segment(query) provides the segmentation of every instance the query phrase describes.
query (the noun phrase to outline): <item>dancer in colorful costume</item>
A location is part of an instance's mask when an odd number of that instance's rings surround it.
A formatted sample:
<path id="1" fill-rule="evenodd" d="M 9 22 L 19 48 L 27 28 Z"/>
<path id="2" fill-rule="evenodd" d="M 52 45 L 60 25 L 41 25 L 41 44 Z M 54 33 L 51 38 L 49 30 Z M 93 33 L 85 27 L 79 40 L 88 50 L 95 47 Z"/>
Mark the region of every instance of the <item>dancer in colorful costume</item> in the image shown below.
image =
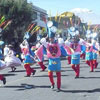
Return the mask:
<path id="1" fill-rule="evenodd" d="M 2 30 L 4 30 L 11 23 L 11 21 L 5 21 L 5 16 L 3 16 L 0 18 L 0 34 L 2 32 Z M 6 65 L 4 61 L 0 60 L 0 70 L 3 69 L 6 67 Z M 6 78 L 2 74 L 0 74 L 0 80 L 3 81 L 3 84 L 6 84 Z M 3 41 L 0 41 L 0 45 L 4 44 L 4 42 Z M 3 56 L 0 57 L 1 59 L 3 59 Z M 7 23 L 6 22 L 7 22 Z M 6 24 L 5 23 L 6 23 Z M 3 27 L 2 26 L 3 26 Z"/>
<path id="2" fill-rule="evenodd" d="M 92 36 L 93 38 L 92 43 L 100 52 L 100 47 L 98 41 L 97 43 L 97 39 L 98 35 L 95 31 Z M 97 59 L 98 54 L 100 53 L 95 50 L 93 50 L 93 60 L 94 68 L 97 68 L 98 64 Z"/>
<path id="3" fill-rule="evenodd" d="M 71 42 L 68 38 L 65 42 L 65 46 L 66 45 L 70 47 L 70 44 Z M 71 55 L 69 53 L 67 59 L 68 60 L 68 64 L 71 64 Z"/>
<path id="4" fill-rule="evenodd" d="M 70 41 L 69 43 L 71 44 L 67 45 L 68 47 L 69 46 L 72 52 L 71 54 L 68 52 L 69 55 L 71 55 L 71 66 L 72 68 L 75 72 L 75 78 L 79 78 L 80 72 L 80 55 L 81 51 L 84 51 L 85 49 L 83 47 L 82 41 L 80 41 L 79 36 L 79 32 L 75 27 L 71 27 L 68 31 L 71 36 Z M 65 46 L 66 44 L 66 43 L 65 41 Z"/>
<path id="5" fill-rule="evenodd" d="M 68 55 L 64 47 L 65 45 L 63 38 L 59 37 L 58 39 L 58 43 L 60 47 L 61 52 L 61 56 L 65 57 L 69 56 Z"/>
<path id="6" fill-rule="evenodd" d="M 46 42 L 46 39 L 45 38 L 41 39 L 41 43 L 46 47 L 47 52 L 47 56 L 49 60 L 48 70 L 48 74 L 51 84 L 51 88 L 54 89 L 55 83 L 53 77 L 53 72 L 56 72 L 57 78 L 57 90 L 59 93 L 61 86 L 61 64 L 60 60 L 61 52 L 60 48 L 57 42 L 56 40 L 55 42 L 55 36 L 56 30 L 55 26 L 51 25 L 54 23 L 51 22 L 47 22 L 49 23 L 48 26 L 49 27 L 48 30 L 49 35 L 48 33 L 49 41 L 50 42 Z M 42 59 L 43 57 L 43 46 L 40 46 L 42 47 L 38 49 L 36 53 L 36 54 L 38 58 L 38 59 Z"/>
<path id="7" fill-rule="evenodd" d="M 85 45 L 86 45 L 86 57 L 85 59 L 87 64 L 90 66 L 91 69 L 90 69 L 90 72 L 93 72 L 94 71 L 94 66 L 95 64 L 93 64 L 93 57 L 95 58 L 97 56 L 94 54 L 94 56 L 93 56 L 93 51 L 98 51 L 98 49 L 96 48 L 96 46 L 93 45 L 93 43 L 92 43 L 92 36 L 93 35 L 92 32 L 90 30 L 87 30 L 86 38 L 87 38 L 87 42 L 85 42 Z M 97 65 L 95 67 L 97 66 Z M 95 57 L 94 56 L 95 56 Z"/>
<path id="8" fill-rule="evenodd" d="M 1 55 L 0 60 L 0 70 L 4 69 L 5 67 L 6 69 L 6 64 L 2 59 L 1 61 L 2 57 Z M 6 84 L 6 79 L 1 73 L 0 76 L 0 80 L 3 81 L 3 84 Z M 2 52 L 1 50 L 1 54 L 2 56 Z M 3 42 L 3 44 L 4 44 L 4 43 Z M 1 44 L 0 43 L 0 45 L 1 45 Z"/>
<path id="9" fill-rule="evenodd" d="M 13 73 L 16 69 L 15 65 L 16 66 L 21 66 L 21 62 L 20 59 L 15 56 L 15 51 L 14 53 L 13 46 L 11 45 L 8 46 L 9 50 L 8 53 L 5 57 L 4 61 L 5 61 L 7 67 L 11 67 Z"/>
<path id="10" fill-rule="evenodd" d="M 44 59 L 44 55 L 43 57 L 40 61 L 40 59 L 37 59 L 37 63 L 38 63 L 42 70 L 40 71 L 45 71 L 46 67 L 47 68 L 43 63 Z M 41 48 L 41 41 L 37 43 L 36 46 L 37 50 L 39 48 Z M 43 54 L 46 54 L 46 51 L 44 45 L 43 48 Z M 37 52 L 37 51 L 38 50 L 34 51 Z"/>
<path id="11" fill-rule="evenodd" d="M 23 54 L 24 63 L 24 67 L 26 70 L 26 75 L 27 73 L 26 77 L 30 77 L 32 73 L 32 75 L 34 75 L 36 71 L 37 70 L 35 70 L 29 66 L 34 63 L 34 59 L 32 55 L 31 54 L 31 50 L 29 49 L 29 45 L 27 41 L 28 40 L 24 40 L 20 46 L 21 48 L 21 50 Z"/>
<path id="12" fill-rule="evenodd" d="M 80 57 L 83 59 L 85 59 L 85 51 L 82 51 Z M 86 48 L 85 44 L 84 46 L 83 44 L 84 48 Z"/>
<path id="13" fill-rule="evenodd" d="M 5 67 L 6 69 L 6 65 L 4 61 L 0 60 L 0 70 L 4 69 Z M 6 84 L 6 79 L 1 73 L 0 76 L 0 80 L 3 81 L 3 84 Z"/>
<path id="14" fill-rule="evenodd" d="M 97 68 L 98 64 L 97 60 L 98 52 L 99 51 L 93 50 L 93 62 L 94 68 Z M 98 42 L 94 40 L 93 43 L 94 46 L 99 50 L 100 50 L 100 47 Z"/>

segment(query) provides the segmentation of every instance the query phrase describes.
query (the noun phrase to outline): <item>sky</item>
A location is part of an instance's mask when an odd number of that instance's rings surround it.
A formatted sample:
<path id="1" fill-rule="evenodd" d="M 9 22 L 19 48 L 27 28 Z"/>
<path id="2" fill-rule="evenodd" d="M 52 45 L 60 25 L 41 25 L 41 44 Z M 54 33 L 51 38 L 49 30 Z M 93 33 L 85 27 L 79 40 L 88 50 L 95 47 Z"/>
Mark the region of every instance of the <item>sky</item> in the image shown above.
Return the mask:
<path id="1" fill-rule="evenodd" d="M 37 6 L 46 10 L 49 16 L 50 13 L 50 11 L 52 16 L 57 14 L 57 11 L 59 15 L 60 14 L 67 11 L 71 11 L 72 9 L 79 8 L 83 8 L 81 9 L 86 8 L 94 12 L 95 13 L 100 15 L 100 0 L 28 0 L 28 2 L 32 2 L 33 4 L 33 5 Z"/>

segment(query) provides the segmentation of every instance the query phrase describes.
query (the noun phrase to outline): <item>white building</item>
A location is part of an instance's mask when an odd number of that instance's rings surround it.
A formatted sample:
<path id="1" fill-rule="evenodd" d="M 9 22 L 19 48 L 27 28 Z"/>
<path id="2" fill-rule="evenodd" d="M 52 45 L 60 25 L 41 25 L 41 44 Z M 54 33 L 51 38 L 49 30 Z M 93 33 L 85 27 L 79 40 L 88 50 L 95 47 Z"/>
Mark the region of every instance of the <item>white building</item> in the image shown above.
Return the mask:
<path id="1" fill-rule="evenodd" d="M 44 21 L 43 20 L 45 17 L 46 21 L 48 16 L 47 15 L 47 11 L 43 9 L 36 6 L 33 6 L 33 22 L 36 22 L 38 26 L 46 28 L 46 25 Z"/>
<path id="2" fill-rule="evenodd" d="M 47 20 L 48 14 L 47 16 L 47 11 L 43 9 L 33 5 L 33 21 L 31 22 L 36 23 L 36 25 L 40 27 L 39 31 L 36 32 L 39 34 L 33 34 L 35 35 L 31 36 L 30 40 L 30 44 L 31 42 L 32 44 L 34 39 L 34 44 L 37 40 L 38 39 L 39 41 L 41 33 L 43 33 L 43 29 L 44 27 L 47 32 L 47 29 L 45 21 L 43 19 Z"/>

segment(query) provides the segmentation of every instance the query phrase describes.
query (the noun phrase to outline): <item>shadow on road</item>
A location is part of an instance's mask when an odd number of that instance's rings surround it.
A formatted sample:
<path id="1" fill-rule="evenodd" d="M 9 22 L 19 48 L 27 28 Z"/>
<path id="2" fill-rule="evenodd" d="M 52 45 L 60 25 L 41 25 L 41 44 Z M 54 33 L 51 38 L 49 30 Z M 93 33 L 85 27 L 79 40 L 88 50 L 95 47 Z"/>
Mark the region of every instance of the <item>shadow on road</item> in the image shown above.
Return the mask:
<path id="1" fill-rule="evenodd" d="M 14 72 L 26 72 L 26 70 L 17 70 Z M 10 71 L 7 73 L 12 73 L 12 71 Z"/>
<path id="2" fill-rule="evenodd" d="M 100 72 L 100 71 L 94 71 L 96 72 Z"/>
<path id="3" fill-rule="evenodd" d="M 43 89 L 48 88 L 50 88 L 50 86 L 45 85 L 39 86 L 28 84 L 22 84 L 19 86 L 13 86 L 15 85 L 11 86 L 4 86 L 0 87 L 1 88 L 18 88 L 14 91 L 20 91 L 32 89 L 41 88 L 45 88 Z M 91 93 L 100 92 L 100 88 L 95 88 L 97 89 L 89 90 L 63 90 L 62 88 L 60 92 L 69 93 L 86 93 L 84 92 L 89 93 Z"/>
<path id="4" fill-rule="evenodd" d="M 42 75 L 40 76 L 32 76 L 35 77 L 48 77 L 48 75 Z M 68 75 L 60 75 L 63 76 L 70 76 Z M 56 77 L 56 75 L 53 75 L 53 77 Z"/>
<path id="5" fill-rule="evenodd" d="M 18 74 L 2 74 L 7 77 L 10 76 L 14 76 Z"/>
<path id="6" fill-rule="evenodd" d="M 100 92 L 100 88 L 96 88 L 98 89 L 88 90 L 61 90 L 61 92 L 70 93 L 81 93 L 85 92 L 90 93 Z"/>
<path id="7" fill-rule="evenodd" d="M 79 77 L 80 80 L 81 78 L 84 79 L 100 79 L 100 77 Z"/>
<path id="8" fill-rule="evenodd" d="M 21 84 L 20 86 L 16 86 L 12 85 L 13 86 L 9 85 L 11 86 L 4 86 L 0 87 L 1 88 L 18 88 L 14 91 L 19 91 L 31 89 L 42 88 L 50 88 L 50 86 L 42 85 L 43 86 L 38 86 L 30 84 L 23 84 L 25 83 Z"/>

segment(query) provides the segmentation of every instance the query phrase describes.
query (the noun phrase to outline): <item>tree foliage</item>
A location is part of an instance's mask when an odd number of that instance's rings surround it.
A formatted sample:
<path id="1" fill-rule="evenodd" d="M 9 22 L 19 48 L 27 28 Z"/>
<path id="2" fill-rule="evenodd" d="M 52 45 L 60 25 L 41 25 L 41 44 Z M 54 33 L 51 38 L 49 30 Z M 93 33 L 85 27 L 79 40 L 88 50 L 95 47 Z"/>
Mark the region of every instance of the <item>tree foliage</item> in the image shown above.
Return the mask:
<path id="1" fill-rule="evenodd" d="M 3 40 L 9 43 L 13 41 L 15 41 L 14 39 L 16 38 L 16 41 L 18 41 L 22 40 L 24 34 L 27 27 L 32 20 L 32 10 L 33 12 L 32 7 L 33 7 L 32 4 L 28 3 L 27 4 L 27 0 L 0 0 L 0 16 L 3 16 L 4 15 L 6 19 L 12 20 L 12 22 L 6 29 L 6 31 L 5 29 L 3 33 L 2 31 L 2 36 Z"/>

